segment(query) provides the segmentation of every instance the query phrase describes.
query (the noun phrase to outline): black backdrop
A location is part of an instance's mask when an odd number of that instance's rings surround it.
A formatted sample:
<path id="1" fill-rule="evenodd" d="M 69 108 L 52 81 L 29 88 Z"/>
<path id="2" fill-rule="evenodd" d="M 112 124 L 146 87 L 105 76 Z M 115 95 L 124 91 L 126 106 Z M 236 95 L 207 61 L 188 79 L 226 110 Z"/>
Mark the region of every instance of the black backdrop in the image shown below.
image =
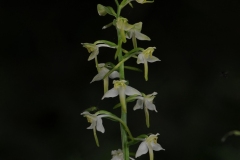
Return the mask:
<path id="1" fill-rule="evenodd" d="M 104 134 L 98 132 L 100 148 L 96 147 L 93 136 L 92 131 L 86 129 L 90 124 L 79 114 L 86 108 L 95 105 L 101 109 L 112 110 L 112 106 L 118 102 L 117 98 L 100 100 L 103 94 L 102 82 L 89 83 L 96 73 L 93 61 L 87 62 L 89 54 L 86 49 L 80 44 L 86 42 L 92 43 L 99 39 L 106 39 L 116 42 L 116 35 L 114 27 L 102 31 L 102 26 L 113 20 L 111 16 L 99 17 L 95 8 L 98 3 L 115 7 L 114 1 L 103 0 L 95 1 L 67 0 L 63 1 L 52 0 L 47 2 L 39 1 L 0 1 L 0 35 L 1 39 L 0 56 L 0 160 L 7 160 L 100 160 L 111 159 L 110 151 L 121 147 L 119 130 L 119 125 L 104 118 L 103 122 L 106 130 Z M 132 86 L 137 89 L 148 94 L 154 91 L 159 92 L 154 101 L 157 107 L 158 113 L 150 112 L 151 126 L 148 130 L 145 125 L 144 112 L 140 110 L 132 112 L 133 102 L 128 105 L 129 117 L 129 126 L 135 136 L 144 133 L 160 133 L 158 141 L 167 151 L 155 152 L 155 159 L 170 160 L 240 160 L 240 138 L 232 136 L 223 144 L 220 140 L 225 133 L 231 130 L 240 129 L 240 89 L 239 36 L 240 1 L 234 0 L 158 0 L 154 4 L 141 5 L 133 2 L 134 8 L 126 7 L 123 12 L 123 16 L 127 17 L 130 23 L 143 22 L 143 32 L 151 38 L 151 42 L 139 42 L 139 46 L 143 47 L 154 46 L 158 49 L 153 53 L 162 61 L 150 64 L 149 81 L 145 82 L 142 73 L 126 71 L 126 76 Z M 114 54 L 111 49 L 100 48 L 99 62 L 111 61 Z M 148 155 L 143 155 L 139 159 L 148 159 Z M 135 59 L 127 63 L 135 65 Z M 114 114 L 119 115 L 119 111 L 115 109 Z M 136 152 L 137 146 L 130 149 Z M 125 45 L 129 50 L 132 45 Z M 143 69 L 142 65 L 138 66 Z"/>

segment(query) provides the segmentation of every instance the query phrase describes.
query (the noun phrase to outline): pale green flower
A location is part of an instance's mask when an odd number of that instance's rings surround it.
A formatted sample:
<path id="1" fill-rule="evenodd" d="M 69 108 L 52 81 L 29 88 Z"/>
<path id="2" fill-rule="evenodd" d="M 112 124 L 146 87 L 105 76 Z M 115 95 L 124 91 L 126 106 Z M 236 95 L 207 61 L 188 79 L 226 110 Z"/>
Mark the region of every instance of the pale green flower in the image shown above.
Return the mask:
<path id="1" fill-rule="evenodd" d="M 108 116 L 106 115 L 100 115 L 90 114 L 90 113 L 86 111 L 80 114 L 87 118 L 87 121 L 92 124 L 86 129 L 93 129 L 95 140 L 98 147 L 99 145 L 98 139 L 96 134 L 96 130 L 103 133 L 105 132 L 105 129 L 102 123 L 102 118 Z"/>
<path id="2" fill-rule="evenodd" d="M 86 43 L 82 43 L 83 47 L 84 47 L 89 51 L 87 52 L 91 53 L 88 59 L 88 61 L 89 61 L 95 58 L 99 53 L 99 47 L 105 47 L 114 48 L 106 44 L 96 44 Z"/>
<path id="3" fill-rule="evenodd" d="M 156 48 L 157 47 L 148 47 L 148 48 L 141 52 L 140 53 L 138 56 L 137 60 L 137 64 L 143 63 L 144 64 L 145 78 L 146 82 L 148 79 L 148 62 L 153 63 L 151 62 L 161 61 L 156 57 L 152 55 L 152 54 Z"/>
<path id="4" fill-rule="evenodd" d="M 146 119 L 146 124 L 148 128 L 150 125 L 149 118 L 149 114 L 148 110 L 155 110 L 153 111 L 157 112 L 156 107 L 153 103 L 153 99 L 155 98 L 155 95 L 157 95 L 157 92 L 153 92 L 152 94 L 146 95 L 143 94 L 143 96 L 137 96 L 136 99 L 138 99 L 135 106 L 134 106 L 133 110 L 142 109 L 143 109 L 144 106 L 144 108 Z"/>
<path id="5" fill-rule="evenodd" d="M 150 38 L 144 34 L 141 33 L 142 27 L 142 22 L 138 22 L 140 23 L 135 23 L 132 28 L 128 31 L 126 33 L 126 38 L 130 39 L 134 37 L 137 39 L 142 40 L 150 40 Z"/>
<path id="6" fill-rule="evenodd" d="M 149 152 L 150 160 L 153 160 L 154 158 L 153 151 L 155 151 L 166 150 L 162 148 L 160 144 L 157 143 L 157 141 L 158 137 L 156 137 L 160 134 L 157 133 L 156 135 L 152 134 L 148 137 L 144 139 L 142 143 L 140 144 L 136 153 L 135 158 L 136 158 L 142 155 L 147 153 L 148 152 Z"/>
<path id="7" fill-rule="evenodd" d="M 120 31 L 121 37 L 123 42 L 125 43 L 126 42 L 126 38 L 125 31 L 129 31 L 132 27 L 133 29 L 133 25 L 128 24 L 128 20 L 127 19 L 122 17 L 118 17 L 116 21 L 116 26 Z"/>
<path id="8" fill-rule="evenodd" d="M 127 82 L 124 80 L 114 80 L 113 82 L 114 86 L 113 88 L 106 92 L 102 98 L 103 99 L 107 97 L 107 98 L 111 97 L 115 97 L 119 95 L 121 106 L 122 104 L 122 109 L 125 113 L 126 111 L 126 105 L 125 98 L 126 100 L 126 95 L 130 96 L 133 95 L 141 95 L 141 93 L 137 90 L 136 89 L 129 86 L 125 84 Z"/>
<path id="9" fill-rule="evenodd" d="M 110 160 L 124 160 L 124 156 L 122 150 L 120 149 L 116 150 L 114 150 L 110 153 L 112 154 L 112 159 Z M 135 160 L 133 158 L 129 157 L 131 160 Z"/>

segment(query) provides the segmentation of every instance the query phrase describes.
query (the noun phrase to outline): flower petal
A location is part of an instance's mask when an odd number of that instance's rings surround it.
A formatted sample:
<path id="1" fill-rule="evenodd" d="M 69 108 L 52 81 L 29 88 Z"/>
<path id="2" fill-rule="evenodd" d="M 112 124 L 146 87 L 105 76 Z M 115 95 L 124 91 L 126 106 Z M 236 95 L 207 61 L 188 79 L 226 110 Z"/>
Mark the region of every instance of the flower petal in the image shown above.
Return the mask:
<path id="1" fill-rule="evenodd" d="M 148 62 L 152 62 L 161 61 L 161 60 L 154 56 L 149 56 L 147 59 Z"/>
<path id="2" fill-rule="evenodd" d="M 162 148 L 160 144 L 152 142 L 151 143 L 152 149 L 155 151 L 166 150 Z"/>
<path id="3" fill-rule="evenodd" d="M 112 47 L 106 44 L 98 44 L 95 46 L 102 47 L 107 47 L 111 48 Z"/>
<path id="4" fill-rule="evenodd" d="M 149 110 L 153 110 L 157 112 L 156 107 L 153 103 L 148 101 L 149 100 L 145 100 L 145 105 Z"/>
<path id="5" fill-rule="evenodd" d="M 103 126 L 101 117 L 98 116 L 97 119 L 97 125 L 96 123 L 97 127 L 96 125 L 97 130 L 103 133 L 105 132 L 105 130 Z"/>
<path id="6" fill-rule="evenodd" d="M 133 110 L 142 109 L 143 109 L 143 100 L 139 99 L 138 99 L 135 106 L 134 106 Z"/>
<path id="7" fill-rule="evenodd" d="M 92 60 L 93 59 L 97 56 L 99 52 L 97 48 L 96 50 L 93 51 L 90 55 L 88 59 L 88 61 Z"/>
<path id="8" fill-rule="evenodd" d="M 139 91 L 132 87 L 128 86 L 126 86 L 125 90 L 125 94 L 129 96 L 132 95 L 141 95 L 141 93 Z"/>
<path id="9" fill-rule="evenodd" d="M 99 63 L 98 66 L 100 68 L 104 67 L 105 65 L 105 63 Z"/>
<path id="10" fill-rule="evenodd" d="M 139 32 L 135 31 L 135 37 L 140 40 L 146 40 L 150 41 L 151 39 L 146 35 Z"/>
<path id="11" fill-rule="evenodd" d="M 98 74 L 94 77 L 90 83 L 93 83 L 91 82 L 102 80 L 104 76 L 108 73 L 109 70 L 108 69 L 104 67 L 105 68 L 102 68 Z"/>
<path id="12" fill-rule="evenodd" d="M 104 99 L 105 97 L 109 98 L 107 97 L 116 97 L 118 95 L 118 91 L 114 88 L 113 88 L 109 90 L 104 94 L 105 95 L 101 98 Z"/>
<path id="13" fill-rule="evenodd" d="M 145 141 L 140 144 L 135 156 L 135 158 L 136 158 L 142 155 L 147 153 L 148 152 L 148 148 L 146 142 Z"/>
<path id="14" fill-rule="evenodd" d="M 137 64 L 144 63 L 144 57 L 143 53 L 140 53 L 138 56 L 137 60 Z"/>
<path id="15" fill-rule="evenodd" d="M 93 121 L 89 127 L 86 129 L 92 129 L 96 127 L 96 121 Z"/>
<path id="16" fill-rule="evenodd" d="M 120 77 L 119 72 L 115 71 L 113 71 L 109 76 L 111 79 L 118 78 Z"/>
<path id="17" fill-rule="evenodd" d="M 82 115 L 92 115 L 87 111 L 85 111 L 80 114 Z"/>

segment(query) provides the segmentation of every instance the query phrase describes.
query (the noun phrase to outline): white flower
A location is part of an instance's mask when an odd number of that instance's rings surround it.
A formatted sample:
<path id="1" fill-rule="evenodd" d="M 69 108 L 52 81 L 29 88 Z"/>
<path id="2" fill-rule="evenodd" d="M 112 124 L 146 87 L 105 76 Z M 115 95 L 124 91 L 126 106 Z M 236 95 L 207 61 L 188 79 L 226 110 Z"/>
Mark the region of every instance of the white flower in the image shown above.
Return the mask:
<path id="1" fill-rule="evenodd" d="M 157 112 L 156 107 L 153 103 L 153 99 L 155 98 L 155 95 L 157 95 L 157 92 L 153 92 L 152 94 L 146 95 L 143 94 L 143 98 L 142 96 L 137 96 L 136 99 L 138 99 L 135 106 L 134 106 L 133 110 L 142 109 L 143 109 L 143 105 L 144 107 L 145 115 L 146 119 L 146 123 L 147 127 L 150 127 L 149 117 L 149 113 L 148 110 L 155 110 L 153 111 Z"/>
<path id="2" fill-rule="evenodd" d="M 129 86 L 125 84 L 127 82 L 124 80 L 114 80 L 113 82 L 114 86 L 113 88 L 106 92 L 102 98 L 103 99 L 107 97 L 107 98 L 110 97 L 115 97 L 119 95 L 121 106 L 122 104 L 122 109 L 125 113 L 126 111 L 126 104 L 125 99 L 126 95 L 130 96 L 131 95 L 141 95 L 141 93 L 137 90 L 136 89 Z"/>
<path id="3" fill-rule="evenodd" d="M 153 150 L 155 151 L 166 150 L 162 148 L 160 144 L 157 143 L 157 141 L 158 137 L 156 137 L 160 134 L 157 133 L 156 135 L 152 134 L 148 137 L 144 139 L 144 140 L 140 145 L 136 153 L 135 158 L 136 158 L 142 155 L 147 153 L 148 152 L 149 152 L 150 160 L 153 160 L 154 159 Z"/>
<path id="4" fill-rule="evenodd" d="M 148 79 L 148 62 L 153 63 L 151 62 L 161 61 L 158 58 L 152 55 L 153 51 L 157 48 L 155 47 L 149 47 L 143 51 L 138 55 L 137 64 L 143 63 L 144 64 L 145 78 L 146 82 Z"/>
<path id="5" fill-rule="evenodd" d="M 125 32 L 127 33 L 126 36 L 129 40 L 130 39 L 133 37 L 137 38 L 135 39 L 144 40 L 150 40 L 150 38 L 144 34 L 141 33 L 142 26 L 142 22 L 138 22 L 140 23 L 136 23 L 132 26 L 134 27 L 129 30 L 130 31 Z"/>
<path id="6" fill-rule="evenodd" d="M 105 75 L 109 72 L 109 69 L 105 67 L 105 63 L 99 63 L 98 66 L 100 69 L 99 73 L 94 77 L 90 83 L 93 83 L 91 82 L 102 80 Z M 119 73 L 117 71 L 113 71 L 109 76 L 109 78 L 114 79 L 115 78 L 119 78 Z M 108 78 L 107 76 L 106 78 Z"/>
<path id="7" fill-rule="evenodd" d="M 86 129 L 93 129 L 94 136 L 97 146 L 99 146 L 98 138 L 97 137 L 96 130 L 100 132 L 104 133 L 105 131 L 104 127 L 102 123 L 102 117 L 107 117 L 107 115 L 100 115 L 90 114 L 90 113 L 86 111 L 80 114 L 87 118 L 87 121 L 92 124 Z"/>
<path id="8" fill-rule="evenodd" d="M 116 150 L 114 150 L 110 153 L 112 154 L 112 159 L 110 160 L 124 160 L 124 156 L 122 150 L 120 149 Z M 135 160 L 133 158 L 129 157 L 131 160 Z"/>
<path id="9" fill-rule="evenodd" d="M 90 114 L 90 113 L 86 111 L 80 114 L 87 118 L 88 122 L 92 124 L 86 129 L 97 129 L 97 131 L 99 131 L 103 133 L 105 132 L 105 131 L 104 127 L 102 123 L 102 119 L 100 118 L 107 116 L 105 115 L 100 115 Z"/>
<path id="10" fill-rule="evenodd" d="M 157 92 L 152 92 L 154 93 L 145 96 L 145 94 L 143 97 L 141 96 L 136 97 L 136 99 L 138 99 L 135 106 L 134 106 L 133 110 L 142 109 L 143 109 L 143 106 L 150 110 L 155 110 L 153 111 L 157 112 L 156 107 L 153 103 L 153 99 L 155 98 L 155 95 L 157 95 Z"/>
<path id="11" fill-rule="evenodd" d="M 88 59 L 88 61 L 89 61 L 95 58 L 99 53 L 99 47 L 105 47 L 114 48 L 106 44 L 99 44 L 95 45 L 97 44 L 86 43 L 82 43 L 83 47 L 84 47 L 89 51 L 87 52 L 91 53 Z"/>
<path id="12" fill-rule="evenodd" d="M 104 92 L 105 94 L 108 90 L 109 80 L 110 77 L 111 79 L 118 78 L 119 78 L 119 73 L 116 71 L 114 71 L 109 75 L 109 79 L 107 76 L 105 79 L 104 77 L 109 71 L 109 70 L 105 64 L 106 63 L 102 63 L 98 64 L 99 69 L 100 69 L 98 74 L 94 77 L 90 83 L 95 82 L 93 81 L 98 81 L 103 79 L 104 83 Z"/>

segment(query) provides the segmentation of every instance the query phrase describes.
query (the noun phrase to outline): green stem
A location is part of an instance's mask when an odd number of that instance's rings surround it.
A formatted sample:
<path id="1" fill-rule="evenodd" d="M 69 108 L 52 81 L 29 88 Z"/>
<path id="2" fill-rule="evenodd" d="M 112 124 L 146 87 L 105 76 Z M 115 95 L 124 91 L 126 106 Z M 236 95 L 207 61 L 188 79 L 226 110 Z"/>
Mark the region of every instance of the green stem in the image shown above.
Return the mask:
<path id="1" fill-rule="evenodd" d="M 129 151 L 127 135 L 125 130 L 124 129 L 123 125 L 120 125 L 121 134 L 122 148 L 124 155 L 124 160 L 129 160 Z M 121 38 L 120 30 L 117 29 L 118 39 L 118 46 L 117 51 L 118 61 L 121 62 L 123 58 L 122 53 L 122 42 L 123 40 Z M 120 80 L 124 80 L 125 79 L 124 68 L 124 63 L 122 63 L 119 68 Z M 121 116 L 121 120 L 127 125 L 127 113 L 122 110 Z M 121 10 L 122 9 L 117 0 L 115 0 L 116 3 L 118 8 L 117 11 L 117 19 L 120 16 Z M 126 102 L 125 103 L 126 105 Z"/>

